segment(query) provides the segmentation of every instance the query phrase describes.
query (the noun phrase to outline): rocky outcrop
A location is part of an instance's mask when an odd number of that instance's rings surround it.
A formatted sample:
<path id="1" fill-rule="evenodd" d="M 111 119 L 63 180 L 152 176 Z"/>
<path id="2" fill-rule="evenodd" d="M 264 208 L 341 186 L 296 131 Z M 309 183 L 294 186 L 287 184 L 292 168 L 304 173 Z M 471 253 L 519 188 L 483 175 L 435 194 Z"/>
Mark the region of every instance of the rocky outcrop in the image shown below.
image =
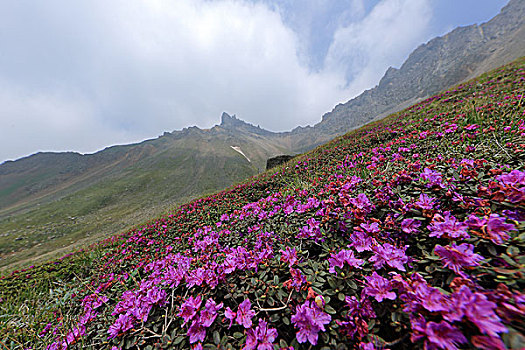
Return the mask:
<path id="1" fill-rule="evenodd" d="M 274 157 L 270 158 L 267 160 L 266 169 L 267 170 L 271 169 L 285 163 L 294 158 L 295 158 L 295 156 L 287 155 L 281 155 Z"/>
<path id="2" fill-rule="evenodd" d="M 231 116 L 227 113 L 223 112 L 221 116 L 221 122 L 219 126 L 224 129 L 231 131 L 243 131 L 248 132 L 259 135 L 268 136 L 272 136 L 276 134 L 272 132 L 261 128 L 259 126 L 255 126 L 240 119 L 236 118 L 236 115 Z"/>

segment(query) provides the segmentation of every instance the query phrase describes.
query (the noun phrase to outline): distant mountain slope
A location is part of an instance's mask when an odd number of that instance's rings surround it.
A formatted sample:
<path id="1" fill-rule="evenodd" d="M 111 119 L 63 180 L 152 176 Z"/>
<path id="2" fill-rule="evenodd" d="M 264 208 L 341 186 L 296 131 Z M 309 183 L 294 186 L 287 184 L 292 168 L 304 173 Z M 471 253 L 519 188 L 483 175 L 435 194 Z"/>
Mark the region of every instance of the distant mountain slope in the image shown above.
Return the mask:
<path id="1" fill-rule="evenodd" d="M 0 164 L 0 267 L 15 259 L 13 252 L 34 247 L 33 251 L 27 251 L 19 256 L 29 257 L 74 243 L 81 239 L 106 232 L 111 233 L 137 223 L 197 196 L 223 189 L 264 170 L 267 158 L 287 152 L 278 135 L 261 129 L 224 113 L 220 125 L 204 130 L 194 127 L 168 133 L 158 138 L 137 144 L 111 147 L 91 155 L 82 155 L 75 153 L 40 153 L 12 162 Z"/>
<path id="2" fill-rule="evenodd" d="M 297 151 L 303 151 L 325 142 L 336 136 L 363 125 L 370 121 L 402 109 L 424 98 L 514 60 L 525 55 L 525 0 L 511 0 L 501 11 L 501 12 L 487 23 L 457 28 L 444 36 L 435 38 L 413 51 L 399 69 L 389 68 L 377 86 L 364 92 L 355 98 L 343 104 L 338 105 L 330 112 L 324 115 L 321 122 L 310 128 L 298 128 L 291 132 L 293 149 Z"/>

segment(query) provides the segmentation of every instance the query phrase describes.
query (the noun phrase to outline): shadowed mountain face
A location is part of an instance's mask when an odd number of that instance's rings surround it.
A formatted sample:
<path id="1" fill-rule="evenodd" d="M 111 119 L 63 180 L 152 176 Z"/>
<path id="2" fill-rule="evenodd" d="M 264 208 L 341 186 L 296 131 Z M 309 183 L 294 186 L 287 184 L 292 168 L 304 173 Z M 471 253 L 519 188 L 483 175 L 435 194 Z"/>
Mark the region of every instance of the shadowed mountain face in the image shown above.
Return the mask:
<path id="1" fill-rule="evenodd" d="M 13 262 L 36 257 L 79 242 L 86 243 L 100 236 L 112 234 L 159 214 L 171 206 L 229 186 L 265 169 L 267 159 L 278 155 L 304 152 L 371 121 L 408 106 L 417 101 L 525 55 L 525 1 L 511 0 L 498 16 L 484 24 L 458 28 L 444 36 L 432 40 L 416 49 L 399 69 L 390 68 L 376 87 L 343 104 L 337 106 L 323 117 L 321 122 L 312 127 L 299 127 L 290 132 L 276 133 L 264 130 L 224 113 L 220 124 L 210 129 L 203 130 L 193 127 L 165 134 L 159 138 L 136 144 L 111 147 L 91 155 L 81 155 L 77 153 L 40 153 L 0 165 L 0 268 Z"/>

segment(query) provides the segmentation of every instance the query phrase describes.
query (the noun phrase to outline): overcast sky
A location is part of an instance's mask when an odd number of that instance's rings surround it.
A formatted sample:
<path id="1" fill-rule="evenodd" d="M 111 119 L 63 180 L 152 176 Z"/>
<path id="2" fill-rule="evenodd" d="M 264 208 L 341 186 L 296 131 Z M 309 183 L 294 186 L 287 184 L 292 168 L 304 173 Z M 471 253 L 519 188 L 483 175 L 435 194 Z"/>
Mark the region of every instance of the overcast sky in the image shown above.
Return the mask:
<path id="1" fill-rule="evenodd" d="M 508 0 L 226 0 L 15 0 L 0 0 L 0 162 L 25 156 L 38 151 L 63 151 L 94 152 L 109 145 L 135 142 L 192 125 L 207 128 L 219 123 L 221 113 L 225 111 L 251 123 L 273 131 L 287 131 L 299 125 L 314 125 L 338 103 L 346 101 L 377 84 L 389 66 L 398 67 L 417 46 L 458 26 L 485 22 L 497 14 Z"/>

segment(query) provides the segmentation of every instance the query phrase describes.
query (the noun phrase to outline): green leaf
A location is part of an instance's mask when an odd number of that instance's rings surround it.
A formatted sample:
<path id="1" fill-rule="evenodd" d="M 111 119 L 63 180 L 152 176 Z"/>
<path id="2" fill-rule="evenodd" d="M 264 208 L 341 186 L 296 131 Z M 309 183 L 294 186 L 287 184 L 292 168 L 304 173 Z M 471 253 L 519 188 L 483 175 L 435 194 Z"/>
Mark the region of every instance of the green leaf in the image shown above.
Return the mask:
<path id="1" fill-rule="evenodd" d="M 348 280 L 347 283 L 351 289 L 357 289 L 358 287 L 356 283 L 354 283 L 356 282 L 352 280 Z"/>
<path id="2" fill-rule="evenodd" d="M 213 334 L 213 339 L 215 344 L 217 345 L 221 344 L 220 343 L 221 338 L 219 333 L 218 331 L 214 331 Z"/>
<path id="3" fill-rule="evenodd" d="M 174 341 L 173 344 L 176 345 L 180 344 L 184 339 L 186 337 L 182 336 L 178 336 Z"/>
<path id="4" fill-rule="evenodd" d="M 510 257 L 506 254 L 500 254 L 501 259 L 502 258 L 508 263 L 513 266 L 517 267 L 517 265 L 515 261 Z"/>
<path id="5" fill-rule="evenodd" d="M 334 308 L 327 304 L 324 309 L 328 314 L 336 314 L 336 310 Z"/>
<path id="6" fill-rule="evenodd" d="M 274 286 L 275 285 L 279 285 L 279 278 L 276 274 L 273 279 Z"/>

